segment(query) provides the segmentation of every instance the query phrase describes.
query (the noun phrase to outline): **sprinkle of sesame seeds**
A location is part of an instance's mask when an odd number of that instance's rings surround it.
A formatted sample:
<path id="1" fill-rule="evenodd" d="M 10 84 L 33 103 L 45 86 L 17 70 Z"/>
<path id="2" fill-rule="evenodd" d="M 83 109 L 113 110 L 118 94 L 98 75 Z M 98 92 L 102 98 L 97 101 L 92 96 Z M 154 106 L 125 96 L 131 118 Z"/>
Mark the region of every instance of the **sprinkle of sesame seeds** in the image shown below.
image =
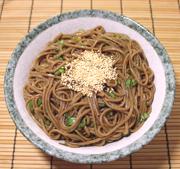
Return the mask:
<path id="1" fill-rule="evenodd" d="M 61 77 L 62 84 L 75 91 L 81 92 L 84 95 L 86 95 L 90 97 L 92 96 L 93 92 L 102 91 L 103 89 L 103 84 L 106 83 L 106 80 L 116 79 L 117 77 L 116 68 L 113 68 L 113 61 L 112 57 L 102 54 L 91 51 L 84 51 L 84 52 L 78 55 L 77 54 L 77 59 L 74 60 L 66 65 L 65 66 L 66 71 Z"/>

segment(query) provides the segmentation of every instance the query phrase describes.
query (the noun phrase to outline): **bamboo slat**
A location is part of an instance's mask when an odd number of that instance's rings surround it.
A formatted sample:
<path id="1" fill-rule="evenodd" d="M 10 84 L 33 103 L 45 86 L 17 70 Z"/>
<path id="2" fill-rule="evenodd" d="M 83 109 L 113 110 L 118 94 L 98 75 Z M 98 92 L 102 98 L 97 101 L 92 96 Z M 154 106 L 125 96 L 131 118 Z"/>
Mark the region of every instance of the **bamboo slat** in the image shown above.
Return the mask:
<path id="1" fill-rule="evenodd" d="M 170 0 L 172 1 L 166 0 L 152 0 L 152 2 L 153 14 L 155 18 L 162 18 L 171 19 L 175 19 L 179 20 L 180 16 L 179 17 L 180 12 L 179 14 L 178 1 L 176 0 Z"/>
<path id="2" fill-rule="evenodd" d="M 123 14 L 128 16 L 134 19 L 146 27 L 151 31 L 152 31 L 152 25 L 150 9 L 149 4 L 149 0 L 123 0 L 122 3 Z"/>
<path id="3" fill-rule="evenodd" d="M 58 158 L 53 158 L 52 165 L 52 169 L 70 169 L 74 168 L 81 169 L 91 169 L 90 166 L 91 165 L 78 164 L 70 163 L 62 160 L 56 159 Z"/>
<path id="4" fill-rule="evenodd" d="M 112 9 L 110 10 L 117 13 L 121 13 L 121 4 L 119 0 L 103 1 L 105 0 L 93 0 L 92 7 L 94 9 L 107 10 Z"/>
<path id="5" fill-rule="evenodd" d="M 3 1 L 0 1 L 0 14 L 2 11 Z"/>
<path id="6" fill-rule="evenodd" d="M 53 0 L 49 1 L 43 0 L 0 0 L 0 14 L 3 1 L 4 3 L 2 14 L 0 21 L 0 169 L 7 169 L 11 168 L 16 169 L 44 169 L 48 168 L 57 169 L 70 169 L 74 168 L 83 169 L 126 169 L 130 168 L 137 169 L 170 169 L 168 168 L 176 169 L 180 168 L 180 115 L 179 111 L 180 107 L 180 61 L 179 57 L 180 49 L 180 10 L 178 0 L 110 0 L 77 0 L 76 2 L 73 0 Z M 171 58 L 175 70 L 177 86 L 175 101 L 172 113 L 167 123 L 166 128 L 163 128 L 159 134 L 147 145 L 142 149 L 131 156 L 118 160 L 109 163 L 92 165 L 80 165 L 67 162 L 51 157 L 44 153 L 33 145 L 18 131 L 16 136 L 14 123 L 12 121 L 7 110 L 4 99 L 3 85 L 3 81 L 6 65 L 13 49 L 17 43 L 27 32 L 29 27 L 30 30 L 43 21 L 61 12 L 83 9 L 92 9 L 97 9 L 108 10 L 131 17 L 146 27 L 157 36 L 166 48 Z"/>
<path id="7" fill-rule="evenodd" d="M 12 160 L 13 144 L 14 142 L 15 128 L 14 124 L 9 116 L 9 114 L 5 105 L 3 88 L 3 84 L 4 78 L 3 76 L 5 72 L 5 68 L 8 60 L 12 51 L 16 44 L 19 40 L 26 33 L 25 29 L 27 28 L 28 19 L 29 17 L 29 13 L 30 1 L 25 2 L 23 1 L 6 1 L 4 4 L 3 12 L 2 14 L 0 26 L 0 97 L 0 111 L 1 109 L 0 116 L 0 168 L 4 169 L 6 168 L 10 168 L 11 166 Z"/>
<path id="8" fill-rule="evenodd" d="M 38 25 L 40 23 L 51 17 L 60 13 L 61 9 L 61 0 L 51 0 L 51 2 L 49 3 L 45 3 L 44 0 L 35 0 L 34 2 L 32 14 L 31 25 L 31 29 Z"/>
<path id="9" fill-rule="evenodd" d="M 66 12 L 74 10 L 86 9 L 90 9 L 91 7 L 91 1 L 89 0 L 79 0 L 75 2 L 74 0 L 63 0 L 62 12 Z"/>
<path id="10" fill-rule="evenodd" d="M 51 157 L 44 153 L 39 149 L 38 149 L 28 141 L 24 138 L 20 132 L 17 133 L 15 149 L 14 160 L 14 168 L 18 168 L 17 169 L 26 167 L 27 168 L 37 168 L 41 169 L 41 168 L 45 169 L 49 169 L 50 167 L 50 162 Z M 20 144 L 22 139 L 24 140 L 26 144 Z"/>
<path id="11" fill-rule="evenodd" d="M 43 152 L 38 149 L 28 141 L 18 132 L 16 140 L 15 150 L 14 157 L 14 168 L 18 168 L 16 169 L 23 168 L 42 168 L 50 168 L 51 159 L 48 155 L 43 153 Z M 34 0 L 32 12 L 32 14 L 29 27 L 31 29 L 41 22 L 56 14 L 60 13 L 61 5 L 61 1 L 57 0 L 52 0 L 51 3 L 44 3 L 44 1 L 40 0 Z M 30 16 L 30 14 L 28 18 L 29 20 Z M 30 3 L 31 5 L 31 1 L 29 1 Z M 29 23 L 30 22 L 26 23 L 29 24 Z M 22 143 L 23 140 L 23 145 Z"/>
<path id="12" fill-rule="evenodd" d="M 145 148 L 136 153 L 132 155 L 132 165 L 134 169 L 144 168 L 145 169 L 152 168 L 152 164 L 153 164 L 153 168 L 160 168 L 161 165 L 163 160 L 163 168 L 167 168 L 169 167 L 168 162 L 168 154 L 166 142 L 166 138 L 164 130 L 161 130 L 161 131 L 152 142 L 144 147 Z M 132 1 L 134 0 L 125 0 L 127 1 L 123 1 L 123 14 L 131 17 L 138 21 L 148 28 L 149 30 L 153 31 L 153 27 L 151 15 L 151 11 L 150 7 L 149 0 L 144 1 L 138 0 Z M 161 152 L 161 160 L 160 160 L 157 158 L 152 158 L 154 157 L 158 157 L 159 152 Z M 157 143 L 156 140 L 157 139 L 161 138 L 158 141 Z M 138 4 L 138 6 L 136 5 L 134 4 Z"/>
<path id="13" fill-rule="evenodd" d="M 177 1 L 176 0 L 172 0 L 170 4 L 167 0 L 166 0 L 162 2 L 153 0 L 152 3 L 153 12 L 156 35 L 161 41 L 165 46 L 171 58 L 172 63 L 173 63 L 177 81 L 176 88 L 177 86 L 177 92 L 176 94 L 174 107 L 171 115 L 170 118 L 167 123 L 167 130 L 169 142 L 169 151 L 171 163 L 171 167 L 174 168 L 180 168 L 180 157 L 179 159 L 180 151 L 180 146 L 179 148 L 180 142 L 180 131 L 176 129 L 180 128 L 180 122 L 179 124 L 180 119 L 179 112 L 179 96 L 180 98 L 179 87 L 180 74 L 179 63 L 180 65 L 178 54 L 179 56 L 180 38 L 180 11 L 177 5 Z"/>
<path id="14" fill-rule="evenodd" d="M 112 169 L 130 169 L 130 161 L 129 157 L 127 157 L 125 158 L 111 162 L 110 163 L 100 164 L 93 165 L 92 169 L 109 169 L 107 168 Z"/>
<path id="15" fill-rule="evenodd" d="M 168 155 L 166 142 L 164 130 L 162 130 L 160 134 L 158 134 L 154 140 L 149 144 L 145 146 L 144 147 L 143 149 L 132 155 L 132 162 L 133 168 L 137 169 L 142 168 L 147 169 L 152 167 L 151 164 L 155 165 L 154 166 L 154 168 L 160 168 L 160 164 L 161 166 L 163 162 L 164 168 L 168 168 Z M 159 136 L 162 140 L 158 142 L 156 140 Z M 151 165 L 144 166 L 146 163 Z"/>

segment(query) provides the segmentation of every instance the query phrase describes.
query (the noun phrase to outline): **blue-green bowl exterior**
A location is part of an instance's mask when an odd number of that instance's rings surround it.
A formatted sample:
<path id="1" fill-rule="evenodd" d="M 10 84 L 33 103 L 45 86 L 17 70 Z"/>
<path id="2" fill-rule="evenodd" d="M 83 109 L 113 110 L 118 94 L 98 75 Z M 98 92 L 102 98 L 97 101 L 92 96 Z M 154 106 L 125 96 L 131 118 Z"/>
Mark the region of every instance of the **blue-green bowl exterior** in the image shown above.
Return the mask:
<path id="1" fill-rule="evenodd" d="M 54 156 L 58 158 L 77 163 L 99 163 L 111 161 L 120 158 L 124 157 L 138 150 L 151 141 L 154 137 L 160 130 L 162 128 L 172 109 L 175 93 L 175 76 L 171 62 L 165 49 L 160 43 L 157 38 L 152 35 L 148 30 L 138 23 L 131 19 L 125 16 L 119 15 L 108 11 L 94 10 L 81 10 L 72 12 L 64 13 L 49 19 L 35 28 L 22 39 L 15 49 L 7 66 L 7 67 L 4 79 L 4 86 L 5 98 L 8 109 L 11 116 L 17 127 L 26 138 L 39 148 L 50 155 Z M 27 126 L 25 122 L 20 115 L 17 109 L 14 98 L 13 93 L 13 79 L 17 63 L 21 55 L 25 49 L 38 34 L 50 27 L 56 24 L 69 19 L 79 18 L 77 17 L 98 17 L 112 20 L 123 24 L 138 32 L 140 34 L 150 43 L 158 55 L 164 67 L 166 80 L 166 93 L 162 109 L 158 118 L 155 122 L 153 126 L 140 138 L 128 146 L 111 152 L 99 154 L 93 154 L 87 155 L 76 153 L 68 152 L 63 150 L 57 149 L 53 146 L 47 143 L 43 140 Z"/>

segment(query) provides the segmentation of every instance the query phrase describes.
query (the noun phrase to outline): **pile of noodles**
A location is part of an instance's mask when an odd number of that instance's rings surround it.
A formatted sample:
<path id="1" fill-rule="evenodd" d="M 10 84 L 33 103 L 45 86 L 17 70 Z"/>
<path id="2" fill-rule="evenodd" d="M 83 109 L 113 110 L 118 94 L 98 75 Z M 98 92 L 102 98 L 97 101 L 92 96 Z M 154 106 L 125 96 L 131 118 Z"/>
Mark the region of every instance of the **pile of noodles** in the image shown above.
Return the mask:
<path id="1" fill-rule="evenodd" d="M 30 72 L 27 83 L 24 88 L 24 96 L 28 112 L 29 112 L 37 123 L 52 139 L 57 140 L 61 143 L 72 147 L 89 146 L 93 145 L 100 146 L 120 139 L 134 132 L 141 127 L 144 122 L 148 117 L 151 111 L 151 107 L 155 91 L 154 80 L 154 75 L 141 48 L 137 42 L 122 34 L 106 32 L 103 27 L 99 26 L 93 29 L 85 31 L 80 31 L 73 34 L 60 34 L 51 42 L 47 46 L 39 55 L 35 61 Z M 77 58 L 75 54 L 79 54 L 86 50 L 103 53 L 105 55 L 113 57 L 114 62 L 112 67 L 116 67 L 117 76 L 117 80 L 107 80 L 102 91 L 93 94 L 92 97 L 88 97 L 61 84 L 61 74 L 66 70 L 61 70 L 59 74 L 58 69 L 63 67 L 68 63 Z M 113 89 L 110 93 L 108 89 Z"/>

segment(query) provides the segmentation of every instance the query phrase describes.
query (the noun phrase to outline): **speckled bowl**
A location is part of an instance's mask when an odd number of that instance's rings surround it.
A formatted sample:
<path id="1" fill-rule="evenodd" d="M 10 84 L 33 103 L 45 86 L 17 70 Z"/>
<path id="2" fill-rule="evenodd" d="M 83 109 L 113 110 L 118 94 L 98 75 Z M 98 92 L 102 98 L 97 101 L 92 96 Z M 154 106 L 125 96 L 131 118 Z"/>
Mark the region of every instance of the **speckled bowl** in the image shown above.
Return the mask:
<path id="1" fill-rule="evenodd" d="M 34 29 L 27 35 L 22 40 L 16 47 L 8 64 L 5 76 L 4 86 L 6 103 L 11 116 L 19 130 L 23 133 L 25 137 L 42 150 L 51 155 L 68 161 L 80 163 L 98 163 L 105 162 L 129 155 L 129 154 L 138 150 L 144 145 L 150 142 L 157 133 L 158 133 L 168 117 L 171 111 L 173 103 L 175 91 L 175 78 L 172 65 L 171 64 L 168 56 L 164 48 L 160 43 L 146 28 L 129 18 L 115 14 L 115 13 L 97 10 L 83 10 L 67 13 L 56 16 L 44 22 Z M 149 118 L 139 130 L 131 135 L 120 140 L 101 147 L 94 147 L 96 146 L 77 148 L 72 148 L 58 144 L 57 142 L 50 139 L 35 123 L 28 113 L 25 107 L 25 103 L 23 97 L 23 87 L 26 81 L 32 62 L 40 51 L 44 49 L 48 41 L 52 40 L 59 32 L 71 33 L 80 29 L 89 29 L 98 25 L 102 25 L 107 31 L 123 33 L 138 41 L 144 51 L 150 66 L 154 72 L 155 76 L 155 82 L 156 90 L 151 113 Z"/>

